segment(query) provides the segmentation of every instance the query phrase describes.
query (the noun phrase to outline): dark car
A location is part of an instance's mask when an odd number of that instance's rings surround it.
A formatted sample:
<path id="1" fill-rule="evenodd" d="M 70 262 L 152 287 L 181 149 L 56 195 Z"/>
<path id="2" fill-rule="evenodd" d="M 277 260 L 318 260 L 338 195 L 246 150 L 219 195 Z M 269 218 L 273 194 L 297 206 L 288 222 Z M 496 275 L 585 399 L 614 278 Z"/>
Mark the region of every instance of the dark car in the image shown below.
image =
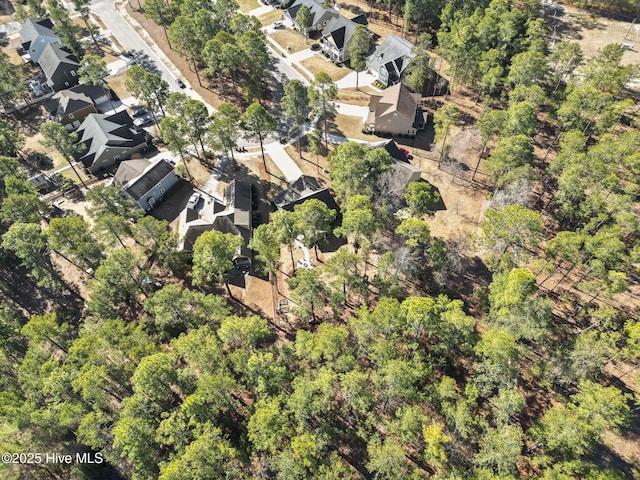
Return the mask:
<path id="1" fill-rule="evenodd" d="M 314 43 L 310 45 L 310 50 L 315 51 L 319 50 L 321 47 L 322 46 L 318 43 Z"/>
<path id="2" fill-rule="evenodd" d="M 132 115 L 135 119 L 135 117 L 139 117 L 144 115 L 147 114 L 147 110 L 144 108 L 135 108 L 132 113 Z"/>
<path id="3" fill-rule="evenodd" d="M 283 29 L 285 28 L 285 25 L 281 22 L 275 22 L 273 25 L 274 30 Z"/>
<path id="4" fill-rule="evenodd" d="M 175 80 L 176 85 L 180 88 L 182 89 L 186 88 L 186 86 L 182 80 L 178 78 L 178 79 Z"/>

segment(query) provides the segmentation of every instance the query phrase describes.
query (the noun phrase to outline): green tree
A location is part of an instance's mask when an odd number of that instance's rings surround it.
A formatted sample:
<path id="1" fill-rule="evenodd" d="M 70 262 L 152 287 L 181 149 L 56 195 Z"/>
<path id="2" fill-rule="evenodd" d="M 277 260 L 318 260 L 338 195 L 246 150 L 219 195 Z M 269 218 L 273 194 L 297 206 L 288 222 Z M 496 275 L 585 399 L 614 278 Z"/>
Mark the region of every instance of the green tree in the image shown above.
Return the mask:
<path id="1" fill-rule="evenodd" d="M 481 447 L 479 452 L 474 459 L 477 464 L 484 466 L 491 467 L 493 472 L 502 475 L 516 472 L 517 460 L 519 459 L 523 444 L 523 433 L 521 427 L 514 425 L 504 425 L 497 428 L 490 428 L 485 434 L 480 442 Z"/>
<path id="2" fill-rule="evenodd" d="M 482 236 L 482 242 L 493 254 L 497 254 L 497 261 L 511 247 L 513 247 L 516 258 L 523 254 L 522 249 L 536 247 L 544 231 L 544 227 L 541 214 L 516 204 L 508 206 L 499 211 L 491 209 L 487 210 L 484 219 L 481 224 Z"/>
<path id="3" fill-rule="evenodd" d="M 356 29 L 353 33 L 347 48 L 350 59 L 350 65 L 352 69 L 356 71 L 356 91 L 358 88 L 359 72 L 364 70 L 366 67 L 366 59 L 371 47 L 371 38 L 366 28 L 362 25 L 356 25 Z"/>
<path id="4" fill-rule="evenodd" d="M 460 113 L 458 107 L 454 104 L 449 104 L 437 110 L 434 116 L 434 125 L 436 132 L 436 138 L 442 138 L 442 142 L 441 153 L 439 158 L 438 167 L 439 168 L 442 161 L 443 161 L 446 149 L 446 140 L 452 126 L 456 125 Z"/>
<path id="5" fill-rule="evenodd" d="M 394 232 L 405 239 L 405 243 L 412 248 L 424 250 L 429 246 L 431 240 L 429 227 L 426 221 L 415 218 L 405 218 L 398 226 Z"/>
<path id="6" fill-rule="evenodd" d="M 298 225 L 296 230 L 301 233 L 304 237 L 301 241 L 308 247 L 313 247 L 317 256 L 317 244 L 324 239 L 329 231 L 336 214 L 335 210 L 329 209 L 325 203 L 316 199 L 310 199 L 294 207 L 295 218 Z"/>
<path id="7" fill-rule="evenodd" d="M 309 103 L 323 119 L 323 127 L 325 142 L 325 148 L 328 148 L 327 125 L 327 116 L 336 109 L 333 102 L 337 96 L 338 90 L 336 85 L 325 71 L 316 73 L 313 81 L 310 86 L 308 94 L 309 98 Z"/>
<path id="8" fill-rule="evenodd" d="M 81 217 L 77 215 L 72 216 L 52 219 L 46 232 L 47 239 L 50 246 L 53 250 L 70 259 L 70 261 L 83 270 L 91 269 L 95 270 L 101 258 L 101 253 L 104 247 L 92 237 L 90 225 Z"/>
<path id="9" fill-rule="evenodd" d="M 419 182 L 415 181 L 408 184 L 404 194 L 404 198 L 412 215 L 416 216 L 429 215 L 433 215 L 437 205 L 441 202 L 441 197 L 438 191 L 426 182 Z"/>
<path id="10" fill-rule="evenodd" d="M 320 305 L 324 304 L 323 300 L 326 298 L 326 289 L 320 280 L 318 271 L 315 269 L 309 270 L 303 269 L 299 269 L 294 277 L 290 279 L 289 283 L 291 288 L 291 297 L 298 306 L 295 311 L 304 319 L 311 317 L 310 319 L 316 320 L 316 308 Z"/>
<path id="11" fill-rule="evenodd" d="M 406 69 L 405 74 L 404 83 L 413 91 L 420 94 L 424 91 L 426 81 L 433 76 L 432 61 L 425 48 L 418 44 L 414 49 L 414 55 Z"/>
<path id="12" fill-rule="evenodd" d="M 347 200 L 346 206 L 343 212 L 342 225 L 334 230 L 336 235 L 344 237 L 352 236 L 356 251 L 356 253 L 363 239 L 369 239 L 372 234 L 378 230 L 380 224 L 371 204 L 369 197 L 362 195 L 354 195 Z"/>
<path id="13" fill-rule="evenodd" d="M 280 264 L 280 240 L 278 237 L 278 233 L 272 224 L 260 224 L 253 232 L 252 238 L 248 246 L 253 250 L 257 252 L 256 258 L 264 264 L 264 271 L 268 273 L 270 278 L 274 280 L 277 288 L 277 278 L 276 274 Z"/>
<path id="14" fill-rule="evenodd" d="M 276 128 L 277 122 L 267 110 L 258 103 L 252 103 L 245 111 L 242 115 L 241 120 L 242 127 L 247 133 L 247 138 L 258 140 L 260 145 L 264 168 L 268 173 L 264 151 L 263 143 L 265 138 Z"/>
<path id="15" fill-rule="evenodd" d="M 405 452 L 400 443 L 391 437 L 388 437 L 383 441 L 376 437 L 370 441 L 367 448 L 369 461 L 366 465 L 367 470 L 375 475 L 375 478 L 385 479 L 404 478 L 408 478 L 409 468 Z"/>
<path id="16" fill-rule="evenodd" d="M 74 166 L 75 161 L 74 154 L 82 153 L 85 148 L 83 144 L 77 144 L 77 133 L 68 131 L 63 125 L 56 122 L 46 122 L 40 126 L 40 132 L 44 139 L 40 141 L 45 148 L 55 148 L 70 166 L 83 186 L 87 189 L 87 186 Z"/>
<path id="17" fill-rule="evenodd" d="M 284 95 L 281 102 L 284 109 L 285 117 L 289 120 L 293 121 L 297 128 L 297 132 L 300 137 L 298 140 L 298 153 L 301 158 L 301 146 L 302 126 L 307 117 L 309 99 L 306 86 L 301 81 L 297 80 L 291 80 L 284 86 Z"/>
<path id="18" fill-rule="evenodd" d="M 485 169 L 491 175 L 491 179 L 499 186 L 502 186 L 509 182 L 514 172 L 526 169 L 530 170 L 532 162 L 534 158 L 533 150 L 533 146 L 529 138 L 525 135 L 519 134 L 520 135 L 508 136 L 500 140 L 497 147 L 485 163 Z"/>
<path id="19" fill-rule="evenodd" d="M 82 58 L 78 72 L 80 81 L 91 85 L 104 87 L 104 78 L 110 75 L 110 73 L 107 67 L 106 61 L 97 55 L 87 54 Z M 112 109 L 115 109 L 110 99 Z"/>
<path id="20" fill-rule="evenodd" d="M 60 273 L 52 263 L 46 238 L 39 225 L 32 223 L 23 223 L 17 222 L 12 224 L 2 237 L 2 247 L 9 250 L 13 251 L 25 267 L 29 268 L 32 274 L 40 286 L 47 288 L 57 288 L 62 286 L 62 279 Z"/>
<path id="21" fill-rule="evenodd" d="M 224 102 L 218 108 L 217 112 L 213 114 L 212 120 L 209 129 L 209 142 L 217 148 L 222 149 L 227 156 L 235 160 L 234 153 L 239 137 L 239 127 L 241 119 L 241 113 L 239 108 L 229 102 Z"/>
<path id="22" fill-rule="evenodd" d="M 138 65 L 133 65 L 127 71 L 125 82 L 127 88 L 131 94 L 142 101 L 148 107 L 156 121 L 155 112 L 160 109 L 164 116 L 165 106 L 169 97 L 169 84 L 159 75 L 146 71 Z"/>
<path id="23" fill-rule="evenodd" d="M 4 119 L 0 119 L 0 157 L 13 157 L 21 147 L 24 141 L 23 137 L 19 133 L 16 127 Z"/>
<path id="24" fill-rule="evenodd" d="M 311 25 L 313 18 L 312 13 L 310 9 L 307 5 L 302 5 L 298 10 L 296 14 L 295 22 L 303 33 L 308 43 L 308 31 Z"/>
<path id="25" fill-rule="evenodd" d="M 104 319 L 115 318 L 125 310 L 131 304 L 138 301 L 135 296 L 140 287 L 140 283 L 145 274 L 139 267 L 140 259 L 127 249 L 119 248 L 110 252 L 95 271 L 94 279 L 89 282 L 90 295 L 87 301 L 87 307 L 98 316 Z"/>
<path id="26" fill-rule="evenodd" d="M 243 244 L 242 237 L 227 233 L 223 233 L 214 230 L 206 232 L 199 236 L 194 244 L 193 251 L 193 276 L 195 285 L 202 285 L 211 282 L 226 282 L 226 272 L 233 267 L 232 261 L 238 253 Z"/>

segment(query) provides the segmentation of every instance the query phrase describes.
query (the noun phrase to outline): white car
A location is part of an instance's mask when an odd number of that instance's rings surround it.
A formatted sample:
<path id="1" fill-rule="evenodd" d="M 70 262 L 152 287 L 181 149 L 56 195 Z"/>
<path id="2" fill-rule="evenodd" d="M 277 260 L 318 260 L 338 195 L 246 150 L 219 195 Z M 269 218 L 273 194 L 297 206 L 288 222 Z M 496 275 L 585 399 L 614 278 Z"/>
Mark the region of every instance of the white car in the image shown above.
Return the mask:
<path id="1" fill-rule="evenodd" d="M 195 209 L 199 202 L 201 197 L 201 194 L 197 192 L 194 192 L 190 197 L 187 203 L 186 209 Z"/>

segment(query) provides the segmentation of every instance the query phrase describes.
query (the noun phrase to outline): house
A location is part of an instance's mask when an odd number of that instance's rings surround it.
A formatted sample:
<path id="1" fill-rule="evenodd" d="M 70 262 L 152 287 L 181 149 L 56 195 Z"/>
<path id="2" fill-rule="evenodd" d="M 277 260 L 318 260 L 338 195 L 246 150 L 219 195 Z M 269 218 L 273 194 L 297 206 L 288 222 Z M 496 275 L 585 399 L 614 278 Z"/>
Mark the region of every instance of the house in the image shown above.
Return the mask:
<path id="1" fill-rule="evenodd" d="M 251 254 L 247 246 L 252 236 L 253 196 L 253 189 L 251 184 L 238 180 L 234 180 L 225 188 L 223 201 L 213 199 L 205 204 L 199 211 L 189 208 L 182 211 L 180 215 L 178 230 L 179 241 L 178 250 L 188 253 L 192 252 L 195 241 L 204 232 L 212 230 L 243 236 L 244 246 L 239 253 L 241 257 L 249 259 Z"/>
<path id="2" fill-rule="evenodd" d="M 59 91 L 77 85 L 79 81 L 78 75 L 79 63 L 77 59 L 73 54 L 54 43 L 49 43 L 44 48 L 38 62 L 46 77 L 48 86 L 55 91 Z"/>
<path id="3" fill-rule="evenodd" d="M 393 181 L 400 189 L 402 194 L 410 182 L 418 181 L 421 177 L 422 172 L 421 169 L 411 164 L 408 159 L 406 150 L 401 150 L 393 140 L 391 140 L 382 146 L 390 155 L 394 161 L 391 166 L 393 174 Z"/>
<path id="4" fill-rule="evenodd" d="M 426 123 L 427 115 L 420 107 L 421 95 L 412 93 L 402 82 L 384 90 L 383 95 L 377 96 L 371 96 L 366 124 L 368 130 L 380 134 L 387 134 L 407 136 L 415 136 L 417 130 L 423 129 Z"/>
<path id="5" fill-rule="evenodd" d="M 349 44 L 358 24 L 367 25 L 366 16 L 363 14 L 351 20 L 345 17 L 340 15 L 330 20 L 327 25 L 323 28 L 321 43 L 323 51 L 327 54 L 329 58 L 336 62 L 346 62 L 350 57 L 348 49 Z"/>
<path id="6" fill-rule="evenodd" d="M 96 105 L 110 99 L 111 95 L 109 90 L 101 86 L 97 86 L 88 84 L 81 84 L 66 90 L 60 91 L 44 103 L 44 108 L 48 112 L 50 120 L 58 122 L 65 126 L 69 130 L 75 130 L 90 113 L 97 113 Z"/>
<path id="7" fill-rule="evenodd" d="M 154 161 L 144 159 L 123 161 L 120 165 L 113 179 L 113 183 L 120 186 L 122 193 L 133 201 L 140 207 L 147 211 L 151 210 L 178 181 L 180 177 L 176 173 L 173 163 L 161 158 Z"/>
<path id="8" fill-rule="evenodd" d="M 296 205 L 301 204 L 310 199 L 316 199 L 321 201 L 338 213 L 339 209 L 335 201 L 328 188 L 322 187 L 317 179 L 310 176 L 302 175 L 290 185 L 288 189 L 284 190 L 275 198 L 274 202 L 277 208 L 282 210 L 293 211 Z"/>
<path id="9" fill-rule="evenodd" d="M 97 113 L 94 103 L 88 96 L 82 93 L 75 92 L 70 89 L 61 91 L 57 93 L 44 103 L 44 109 L 48 112 L 50 120 L 61 123 L 68 130 L 74 130 L 79 127 L 83 120 L 91 113 Z"/>
<path id="10" fill-rule="evenodd" d="M 136 129 L 131 118 L 125 110 L 112 115 L 100 114 L 89 114 L 79 127 L 77 133 L 79 140 L 78 144 L 84 145 L 84 149 L 76 155 L 76 160 L 81 161 L 88 172 L 95 175 L 103 172 L 122 160 L 128 159 L 135 153 L 146 150 L 148 134 L 143 130 Z"/>
<path id="11" fill-rule="evenodd" d="M 338 12 L 331 8 L 328 9 L 323 7 L 322 3 L 315 0 L 295 0 L 290 7 L 286 9 L 284 13 L 285 17 L 292 21 L 298 29 L 302 30 L 296 22 L 296 17 L 299 9 L 305 4 L 311 10 L 311 24 L 307 32 L 319 31 L 323 30 L 331 20 L 340 16 Z"/>
<path id="12" fill-rule="evenodd" d="M 413 45 L 407 40 L 392 34 L 385 38 L 381 45 L 376 48 L 372 55 L 367 58 L 367 67 L 373 76 L 383 84 L 387 86 L 395 85 L 401 81 L 408 65 L 415 55 L 413 51 Z"/>
<path id="13" fill-rule="evenodd" d="M 54 32 L 52 20 L 48 19 L 37 20 L 29 18 L 25 22 L 20 32 L 22 47 L 34 63 L 38 63 L 46 45 L 51 44 L 57 44 L 61 42 L 60 37 Z"/>

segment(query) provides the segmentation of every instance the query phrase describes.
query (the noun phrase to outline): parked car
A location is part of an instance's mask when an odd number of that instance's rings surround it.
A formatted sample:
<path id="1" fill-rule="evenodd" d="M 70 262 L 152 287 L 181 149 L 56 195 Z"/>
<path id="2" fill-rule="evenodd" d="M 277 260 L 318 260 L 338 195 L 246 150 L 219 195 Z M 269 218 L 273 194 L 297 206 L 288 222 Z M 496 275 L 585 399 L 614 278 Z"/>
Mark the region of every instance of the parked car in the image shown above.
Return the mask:
<path id="1" fill-rule="evenodd" d="M 141 127 L 147 126 L 152 124 L 153 122 L 153 117 L 150 112 L 149 114 L 148 112 L 141 116 L 137 117 L 134 121 L 134 126 Z"/>
<path id="2" fill-rule="evenodd" d="M 199 202 L 202 195 L 198 192 L 194 192 L 190 197 L 187 203 L 187 209 L 195 209 Z"/>
<path id="3" fill-rule="evenodd" d="M 320 50 L 321 46 L 319 43 L 314 43 L 310 45 L 310 50 L 315 51 Z"/>
<path id="4" fill-rule="evenodd" d="M 285 25 L 281 22 L 275 22 L 273 25 L 273 27 L 275 30 L 284 29 L 285 27 Z"/>
<path id="5" fill-rule="evenodd" d="M 175 81 L 176 85 L 180 88 L 182 89 L 186 88 L 186 86 L 182 80 L 178 78 Z"/>
<path id="6" fill-rule="evenodd" d="M 146 109 L 144 108 L 138 107 L 133 110 L 132 114 L 133 118 L 142 116 L 148 113 Z"/>

